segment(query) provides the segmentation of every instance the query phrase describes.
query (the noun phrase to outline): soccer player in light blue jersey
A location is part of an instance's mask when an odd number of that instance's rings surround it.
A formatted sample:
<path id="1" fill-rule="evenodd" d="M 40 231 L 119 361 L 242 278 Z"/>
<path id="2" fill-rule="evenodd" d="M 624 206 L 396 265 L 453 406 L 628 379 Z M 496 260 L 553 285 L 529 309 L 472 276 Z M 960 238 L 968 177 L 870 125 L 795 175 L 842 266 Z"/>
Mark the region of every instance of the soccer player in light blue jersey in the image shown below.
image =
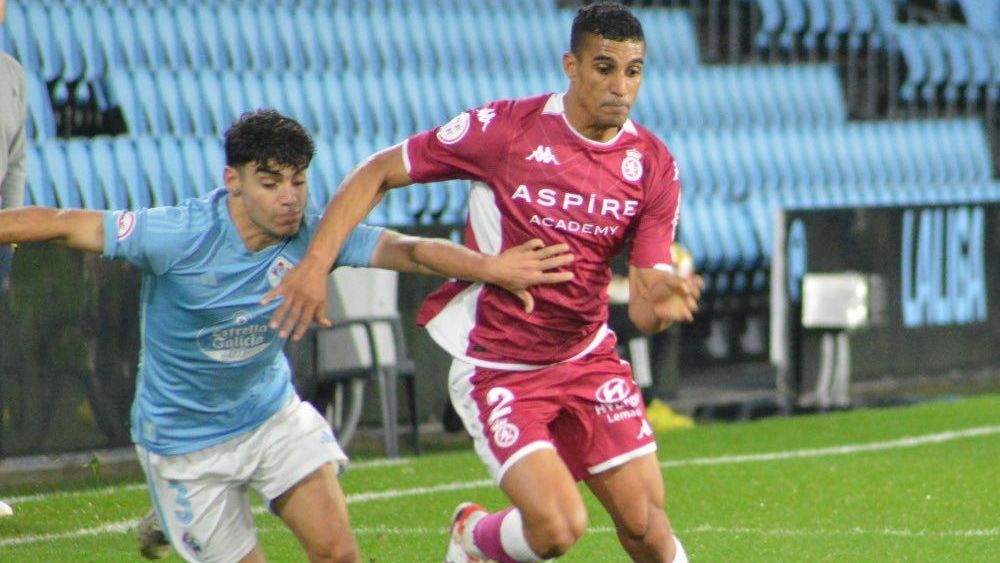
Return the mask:
<path id="1" fill-rule="evenodd" d="M 0 244 L 46 241 L 131 262 L 143 271 L 141 299 L 142 346 L 136 394 L 131 413 L 132 437 L 147 479 L 154 508 L 172 546 L 188 561 L 265 561 L 255 533 L 247 488 L 258 490 L 297 537 L 311 561 L 358 561 L 357 547 L 350 530 L 345 499 L 337 479 L 337 469 L 347 461 L 324 419 L 295 393 L 282 337 L 267 324 L 281 300 L 262 305 L 262 299 L 304 256 L 320 218 L 307 213 L 306 171 L 315 152 L 310 136 L 298 123 L 270 109 L 242 115 L 225 134 L 225 187 L 173 207 L 111 212 L 63 210 L 35 207 L 0 212 Z M 547 271 L 572 261 L 564 245 L 545 247 L 537 240 L 492 258 L 446 241 L 417 238 L 363 225 L 352 230 L 334 266 L 374 267 L 494 283 L 518 294 L 530 309 L 529 285 L 562 282 L 573 274 Z"/>

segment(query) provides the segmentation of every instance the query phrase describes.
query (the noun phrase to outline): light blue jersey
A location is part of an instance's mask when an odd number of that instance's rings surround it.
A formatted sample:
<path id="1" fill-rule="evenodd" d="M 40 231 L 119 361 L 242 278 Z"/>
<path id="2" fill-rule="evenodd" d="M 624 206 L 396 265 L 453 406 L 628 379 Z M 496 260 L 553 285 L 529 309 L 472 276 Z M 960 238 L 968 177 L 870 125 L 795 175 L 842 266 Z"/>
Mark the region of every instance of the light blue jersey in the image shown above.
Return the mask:
<path id="1" fill-rule="evenodd" d="M 202 198 L 189 200 L 176 207 L 155 208 L 136 212 L 107 212 L 104 219 L 104 256 L 127 259 L 143 270 L 141 301 L 142 346 L 136 395 L 131 411 L 132 439 L 148 450 L 167 456 L 200 450 L 257 427 L 284 406 L 294 393 L 289 365 L 282 351 L 284 343 L 267 325 L 278 303 L 260 306 L 260 300 L 305 253 L 321 217 L 307 214 L 297 235 L 257 252 L 248 251 L 230 217 L 225 189 L 218 189 Z M 367 267 L 383 229 L 361 226 L 350 233 L 335 265 Z"/>

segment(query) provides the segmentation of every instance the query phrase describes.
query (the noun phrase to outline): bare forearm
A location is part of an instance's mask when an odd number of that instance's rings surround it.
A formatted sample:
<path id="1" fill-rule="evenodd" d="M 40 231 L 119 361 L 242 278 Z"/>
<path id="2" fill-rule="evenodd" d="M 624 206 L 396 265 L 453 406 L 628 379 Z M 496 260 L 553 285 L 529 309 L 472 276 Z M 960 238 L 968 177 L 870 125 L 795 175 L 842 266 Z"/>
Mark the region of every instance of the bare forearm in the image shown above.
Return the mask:
<path id="1" fill-rule="evenodd" d="M 438 275 L 444 277 L 476 282 L 494 283 L 496 279 L 494 268 L 496 261 L 495 257 L 484 255 L 465 247 L 443 239 L 416 239 L 412 254 L 415 263 L 419 269 L 416 273 Z"/>
<path id="2" fill-rule="evenodd" d="M 363 220 L 385 195 L 387 190 L 411 183 L 403 168 L 401 152 L 397 146 L 376 154 L 352 172 L 344 182 L 327 207 L 314 239 L 310 245 L 307 257 L 322 267 L 322 271 L 328 271 L 333 264 L 344 242 L 353 228 Z"/>
<path id="3" fill-rule="evenodd" d="M 99 212 L 75 210 L 60 210 L 42 207 L 28 207 L 19 209 L 0 211 L 0 244 L 12 244 L 38 242 L 48 242 L 88 251 L 99 252 L 103 250 L 103 223 Z"/>

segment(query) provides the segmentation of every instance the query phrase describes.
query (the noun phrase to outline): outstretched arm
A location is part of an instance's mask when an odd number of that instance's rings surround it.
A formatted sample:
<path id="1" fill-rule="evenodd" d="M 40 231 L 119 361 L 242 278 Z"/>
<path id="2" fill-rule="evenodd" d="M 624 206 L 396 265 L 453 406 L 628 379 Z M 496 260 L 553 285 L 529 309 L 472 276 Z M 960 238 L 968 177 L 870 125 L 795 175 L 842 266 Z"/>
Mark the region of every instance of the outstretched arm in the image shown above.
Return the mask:
<path id="1" fill-rule="evenodd" d="M 48 242 L 79 250 L 99 253 L 103 251 L 104 241 L 104 220 L 102 212 L 71 209 L 64 210 L 42 207 L 29 207 L 17 209 L 0 211 L 0 245 L 37 242 Z"/>
<path id="2" fill-rule="evenodd" d="M 326 317 L 326 278 L 351 230 L 358 225 L 389 189 L 408 185 L 412 183 L 404 165 L 402 146 L 395 146 L 375 154 L 359 166 L 349 175 L 328 205 L 307 253 L 299 264 L 283 278 L 279 285 L 267 294 L 262 301 L 264 305 L 279 297 L 285 298 L 273 315 L 270 325 L 272 329 L 279 329 L 282 338 L 292 335 L 294 340 L 300 339 L 312 321 L 328 327 L 329 321 Z"/>
<path id="3" fill-rule="evenodd" d="M 506 251 L 498 256 L 487 256 L 444 239 L 431 239 L 404 235 L 391 231 L 384 231 L 372 256 L 371 266 L 405 272 L 440 276 L 487 283 L 503 287 L 521 299 L 527 313 L 532 313 L 534 306 L 533 298 L 526 288 L 534 285 L 566 282 L 574 277 L 571 272 L 554 272 L 550 270 L 569 264 L 573 259 L 566 244 L 559 244 L 546 247 L 541 240 L 535 239 Z"/>

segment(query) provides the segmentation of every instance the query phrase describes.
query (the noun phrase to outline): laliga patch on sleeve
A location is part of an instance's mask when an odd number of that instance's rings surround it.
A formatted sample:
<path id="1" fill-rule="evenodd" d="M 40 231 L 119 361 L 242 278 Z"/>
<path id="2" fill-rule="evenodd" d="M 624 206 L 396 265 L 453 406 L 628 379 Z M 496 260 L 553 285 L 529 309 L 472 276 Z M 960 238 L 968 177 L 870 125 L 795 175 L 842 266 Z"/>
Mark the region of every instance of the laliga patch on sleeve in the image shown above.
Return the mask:
<path id="1" fill-rule="evenodd" d="M 119 241 L 128 237 L 134 230 L 136 223 L 135 213 L 130 211 L 124 211 L 119 216 L 117 222 L 117 238 Z"/>
<path id="2" fill-rule="evenodd" d="M 444 144 L 454 144 L 460 141 L 468 131 L 470 124 L 470 114 L 464 111 L 448 122 L 439 128 L 436 135 L 439 141 Z"/>

